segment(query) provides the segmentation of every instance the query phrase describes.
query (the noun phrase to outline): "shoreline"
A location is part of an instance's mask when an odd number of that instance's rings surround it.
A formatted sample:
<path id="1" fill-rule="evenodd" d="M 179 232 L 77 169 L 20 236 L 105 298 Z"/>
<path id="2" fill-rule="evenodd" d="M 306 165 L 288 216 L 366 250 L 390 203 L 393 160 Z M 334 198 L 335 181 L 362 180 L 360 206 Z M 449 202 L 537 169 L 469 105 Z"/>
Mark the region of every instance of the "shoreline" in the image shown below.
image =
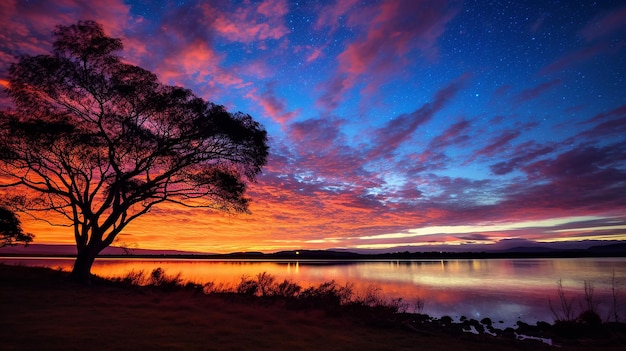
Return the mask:
<path id="1" fill-rule="evenodd" d="M 295 250 L 270 253 L 254 252 L 237 252 L 222 254 L 185 253 L 149 253 L 145 254 L 132 252 L 132 248 L 126 253 L 101 253 L 97 258 L 122 259 L 187 259 L 220 261 L 242 260 L 287 261 L 324 261 L 343 262 L 373 260 L 371 261 L 448 260 L 477 259 L 545 259 L 574 258 L 615 258 L 626 257 L 626 244 L 620 245 L 611 250 L 596 250 L 584 249 L 538 251 L 484 252 L 403 252 L 368 254 L 343 251 L 321 250 Z M 7 250 L 0 250 L 0 257 L 5 258 L 76 258 L 75 252 L 56 253 L 52 252 L 47 253 L 43 252 L 29 253 L 27 248 L 22 248 L 19 252 Z M 115 247 L 111 249 L 120 249 Z"/>
<path id="2" fill-rule="evenodd" d="M 126 325 L 128 319 L 140 319 L 141 323 L 156 324 L 155 328 L 165 328 L 176 333 L 186 333 L 185 329 L 197 323 L 206 327 L 207 323 L 213 325 L 220 321 L 227 323 L 233 339 L 224 338 L 223 342 L 227 344 L 240 342 L 238 335 L 246 331 L 245 324 L 256 319 L 261 323 L 255 326 L 264 330 L 251 345 L 270 341 L 268 345 L 280 343 L 280 349 L 290 343 L 277 337 L 282 333 L 293 334 L 306 339 L 311 327 L 320 335 L 334 340 L 335 348 L 307 339 L 306 346 L 330 349 L 384 349 L 384 345 L 394 346 L 387 349 L 402 349 L 416 343 L 432 343 L 431 349 L 465 348 L 469 345 L 486 345 L 494 349 L 535 349 L 549 346 L 540 341 L 517 341 L 516 331 L 493 332 L 487 321 L 466 320 L 461 323 L 454 323 L 444 317 L 435 319 L 425 315 L 405 313 L 388 314 L 389 310 L 363 309 L 337 309 L 329 305 L 302 306 L 285 299 L 256 297 L 243 294 L 205 294 L 191 286 L 170 289 L 152 286 L 138 287 L 102 279 L 89 286 L 76 285 L 66 280 L 66 273 L 44 268 L 0 265 L 2 309 L 7 317 L 0 327 L 2 337 L 9 349 L 29 349 L 16 347 L 25 340 L 19 336 L 21 330 L 30 323 L 27 334 L 31 332 L 31 327 L 46 327 L 46 321 L 33 326 L 33 317 L 45 312 L 45 318 L 55 314 L 57 326 L 48 325 L 49 332 L 78 334 L 83 339 L 95 338 L 98 328 L 85 332 L 71 315 L 93 316 L 104 313 L 101 317 L 118 324 Z M 582 339 L 553 338 L 546 330 L 553 327 L 545 325 L 539 326 L 520 325 L 519 333 L 535 338 L 548 338 L 564 349 L 619 349 L 626 340 L 626 330 L 623 323 L 608 326 L 604 329 L 591 332 Z M 340 330 L 345 326 L 374 338 L 380 347 L 368 348 Z M 169 314 L 178 323 L 174 327 L 141 318 L 160 320 Z M 29 341 L 30 345 L 55 337 L 46 332 Z M 113 341 L 106 349 L 130 349 Z M 135 345 L 150 348 L 150 340 L 136 340 Z M 219 309 L 230 310 L 225 315 L 209 316 Z M 194 346 L 178 349 L 198 349 L 198 343 Z M 463 329 L 480 333 L 476 335 Z M 137 327 L 134 323 L 126 328 Z"/>
<path id="3" fill-rule="evenodd" d="M 501 250 L 436 251 L 413 251 L 373 252 L 353 251 L 346 249 L 295 249 L 272 252 L 253 252 L 207 253 L 176 250 L 162 250 L 109 246 L 100 253 L 99 257 L 121 258 L 132 257 L 138 258 L 197 259 L 210 259 L 214 260 L 225 259 L 261 259 L 302 260 L 306 259 L 323 260 L 388 260 L 455 259 L 488 259 L 545 258 L 590 258 L 613 257 L 626 257 L 626 241 L 620 240 L 610 240 L 602 243 L 596 242 L 585 248 L 574 248 L 539 246 L 522 246 Z M 64 244 L 39 244 L 35 243 L 27 246 L 12 246 L 0 248 L 0 256 L 13 257 L 76 257 L 76 245 Z"/>
<path id="4" fill-rule="evenodd" d="M 550 301 L 559 303 L 556 282 L 564 277 L 567 298 L 574 300 L 573 312 L 580 313 L 579 303 L 583 303 L 583 280 L 572 282 L 571 275 L 552 274 L 546 273 L 547 278 L 537 281 L 536 277 L 527 275 L 509 277 L 510 266 L 517 267 L 515 263 L 500 264 L 497 259 L 482 268 L 489 275 L 472 274 L 475 267 L 459 261 L 450 266 L 439 266 L 439 261 L 429 261 L 428 265 L 410 266 L 415 278 L 396 275 L 390 283 L 380 274 L 393 274 L 398 268 L 409 269 L 400 262 L 399 266 L 378 263 L 373 269 L 368 266 L 372 261 L 334 262 L 324 261 L 324 265 L 299 261 L 299 266 L 288 266 L 289 261 L 243 261 L 239 260 L 199 264 L 203 261 L 190 260 L 150 259 L 136 259 L 98 258 L 92 272 L 106 279 L 114 279 L 141 272 L 145 279 L 154 269 L 161 268 L 166 275 L 179 275 L 184 283 L 202 284 L 209 283 L 214 284 L 222 290 L 233 290 L 242 279 L 254 279 L 259 274 L 268 274 L 278 282 L 286 279 L 305 288 L 321 284 L 331 279 L 339 286 L 350 285 L 354 292 L 353 297 L 361 297 L 370 292 L 387 301 L 401 299 L 405 307 L 404 311 L 425 313 L 437 318 L 450 315 L 457 324 L 467 317 L 479 320 L 489 316 L 497 329 L 516 328 L 519 321 L 534 325 L 538 322 L 554 323 L 556 317 L 550 306 Z M 604 275 L 599 272 L 578 272 L 579 276 L 596 285 L 594 300 L 598 306 L 597 311 L 604 320 L 613 320 L 610 289 L 605 282 L 611 279 L 610 271 Z M 37 259 L 26 259 L 20 260 L 0 260 L 0 264 L 39 266 L 69 271 L 75 258 L 68 258 L 39 263 Z M 624 258 L 611 258 L 611 268 L 617 264 L 623 267 Z M 623 316 L 626 312 L 622 306 L 623 297 L 618 296 L 618 313 Z M 567 259 L 561 264 L 571 270 L 571 262 L 585 262 L 577 259 Z M 362 279 L 373 270 L 383 279 Z M 617 284 L 623 284 L 624 271 L 619 269 Z M 541 264 L 553 268 L 556 261 L 563 262 L 557 259 Z M 594 258 L 593 264 L 583 263 L 581 268 L 598 265 Z M 525 262 L 521 267 L 535 267 L 536 263 Z M 350 265 L 365 262 L 366 269 Z M 421 309 L 414 308 L 419 301 L 425 302 Z M 460 279 L 466 284 L 459 287 Z M 606 259 L 600 259 L 604 266 Z M 455 274 L 447 275 L 449 270 Z"/>

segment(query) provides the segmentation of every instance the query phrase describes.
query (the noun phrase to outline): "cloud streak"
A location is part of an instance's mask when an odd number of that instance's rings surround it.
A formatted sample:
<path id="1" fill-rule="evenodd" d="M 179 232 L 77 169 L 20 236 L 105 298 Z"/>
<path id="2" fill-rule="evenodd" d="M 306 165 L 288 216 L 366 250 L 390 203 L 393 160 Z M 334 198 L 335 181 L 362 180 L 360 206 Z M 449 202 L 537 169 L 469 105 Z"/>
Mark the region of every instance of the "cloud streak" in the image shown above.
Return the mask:
<path id="1" fill-rule="evenodd" d="M 338 68 L 335 74 L 325 86 L 325 91 L 319 103 L 329 109 L 335 108 L 347 92 L 358 84 L 366 84 L 362 91 L 374 93 L 391 78 L 398 78 L 395 74 L 395 66 L 409 64 L 407 55 L 412 52 L 416 52 L 427 60 L 434 60 L 438 54 L 437 41 L 444 32 L 446 24 L 456 15 L 456 9 L 452 9 L 447 1 L 430 2 L 427 7 L 421 2 L 404 0 L 400 1 L 384 1 L 369 8 L 358 8 L 351 13 L 344 10 L 354 2 L 345 2 L 333 13 L 327 16 L 335 17 L 348 13 L 350 22 L 362 29 L 358 39 L 350 43 L 346 47 L 337 57 Z M 318 23 L 318 27 L 328 23 L 333 29 L 336 22 L 324 15 Z"/>

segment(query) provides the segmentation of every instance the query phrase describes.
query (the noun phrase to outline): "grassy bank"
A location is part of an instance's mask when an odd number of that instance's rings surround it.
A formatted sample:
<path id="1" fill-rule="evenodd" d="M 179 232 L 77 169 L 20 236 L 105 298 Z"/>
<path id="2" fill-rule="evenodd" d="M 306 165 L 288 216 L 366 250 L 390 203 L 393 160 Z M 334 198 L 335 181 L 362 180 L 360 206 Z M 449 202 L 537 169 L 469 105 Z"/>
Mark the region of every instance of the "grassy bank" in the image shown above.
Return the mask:
<path id="1" fill-rule="evenodd" d="M 165 289 L 157 287 L 139 287 L 105 281 L 99 281 L 88 286 L 76 285 L 66 280 L 66 273 L 47 269 L 0 265 L 0 341 L 2 350 L 482 350 L 486 348 L 497 350 L 526 350 L 551 349 L 546 345 L 534 342 L 456 332 L 446 328 L 423 328 L 407 315 L 383 316 L 346 313 L 329 313 L 328 309 L 293 305 L 283 299 L 265 299 L 243 294 L 205 294 L 199 289 Z M 612 335 L 606 338 L 572 341 L 560 348 L 568 350 L 619 350 L 624 342 L 623 335 Z"/>

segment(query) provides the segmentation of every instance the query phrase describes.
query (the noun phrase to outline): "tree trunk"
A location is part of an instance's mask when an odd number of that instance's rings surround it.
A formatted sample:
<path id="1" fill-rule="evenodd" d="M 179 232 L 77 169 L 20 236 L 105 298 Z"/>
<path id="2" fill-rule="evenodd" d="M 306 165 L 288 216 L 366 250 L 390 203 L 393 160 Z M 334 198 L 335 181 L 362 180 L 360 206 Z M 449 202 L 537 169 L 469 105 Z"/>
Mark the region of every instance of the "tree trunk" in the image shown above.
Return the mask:
<path id="1" fill-rule="evenodd" d="M 91 278 L 91 268 L 94 262 L 96 257 L 100 251 L 96 249 L 90 245 L 88 245 L 78 252 L 72 271 L 70 274 L 70 279 L 85 284 L 90 282 Z"/>

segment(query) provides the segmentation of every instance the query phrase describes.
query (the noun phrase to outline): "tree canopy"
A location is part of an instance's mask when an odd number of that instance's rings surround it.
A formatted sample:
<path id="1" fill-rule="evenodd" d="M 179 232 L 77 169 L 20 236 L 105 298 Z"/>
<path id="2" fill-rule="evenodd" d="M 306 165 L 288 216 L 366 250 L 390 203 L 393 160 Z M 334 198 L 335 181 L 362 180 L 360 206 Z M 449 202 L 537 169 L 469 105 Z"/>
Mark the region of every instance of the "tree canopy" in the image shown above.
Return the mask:
<path id="1" fill-rule="evenodd" d="M 34 235 L 29 233 L 24 233 L 19 219 L 15 213 L 3 207 L 0 207 L 0 248 L 6 246 L 12 246 L 21 243 L 28 245 L 33 239 Z"/>
<path id="2" fill-rule="evenodd" d="M 106 36 L 101 25 L 92 21 L 82 21 L 69 26 L 58 26 L 53 33 L 56 39 L 50 54 L 22 57 L 10 67 L 8 93 L 16 107 L 0 113 L 0 186 L 7 190 L 6 196 L 19 201 L 24 211 L 56 211 L 73 226 L 78 255 L 72 275 L 82 280 L 89 276 L 91 264 L 99 252 L 112 243 L 116 236 L 133 220 L 146 213 L 155 205 L 168 202 L 191 207 L 206 207 L 229 212 L 248 212 L 249 199 L 245 195 L 247 181 L 254 181 L 266 162 L 268 154 L 267 133 L 249 114 L 229 112 L 222 106 L 207 102 L 186 89 L 161 83 L 154 74 L 140 67 L 123 62 L 115 53 L 123 49 L 122 40 Z"/>

